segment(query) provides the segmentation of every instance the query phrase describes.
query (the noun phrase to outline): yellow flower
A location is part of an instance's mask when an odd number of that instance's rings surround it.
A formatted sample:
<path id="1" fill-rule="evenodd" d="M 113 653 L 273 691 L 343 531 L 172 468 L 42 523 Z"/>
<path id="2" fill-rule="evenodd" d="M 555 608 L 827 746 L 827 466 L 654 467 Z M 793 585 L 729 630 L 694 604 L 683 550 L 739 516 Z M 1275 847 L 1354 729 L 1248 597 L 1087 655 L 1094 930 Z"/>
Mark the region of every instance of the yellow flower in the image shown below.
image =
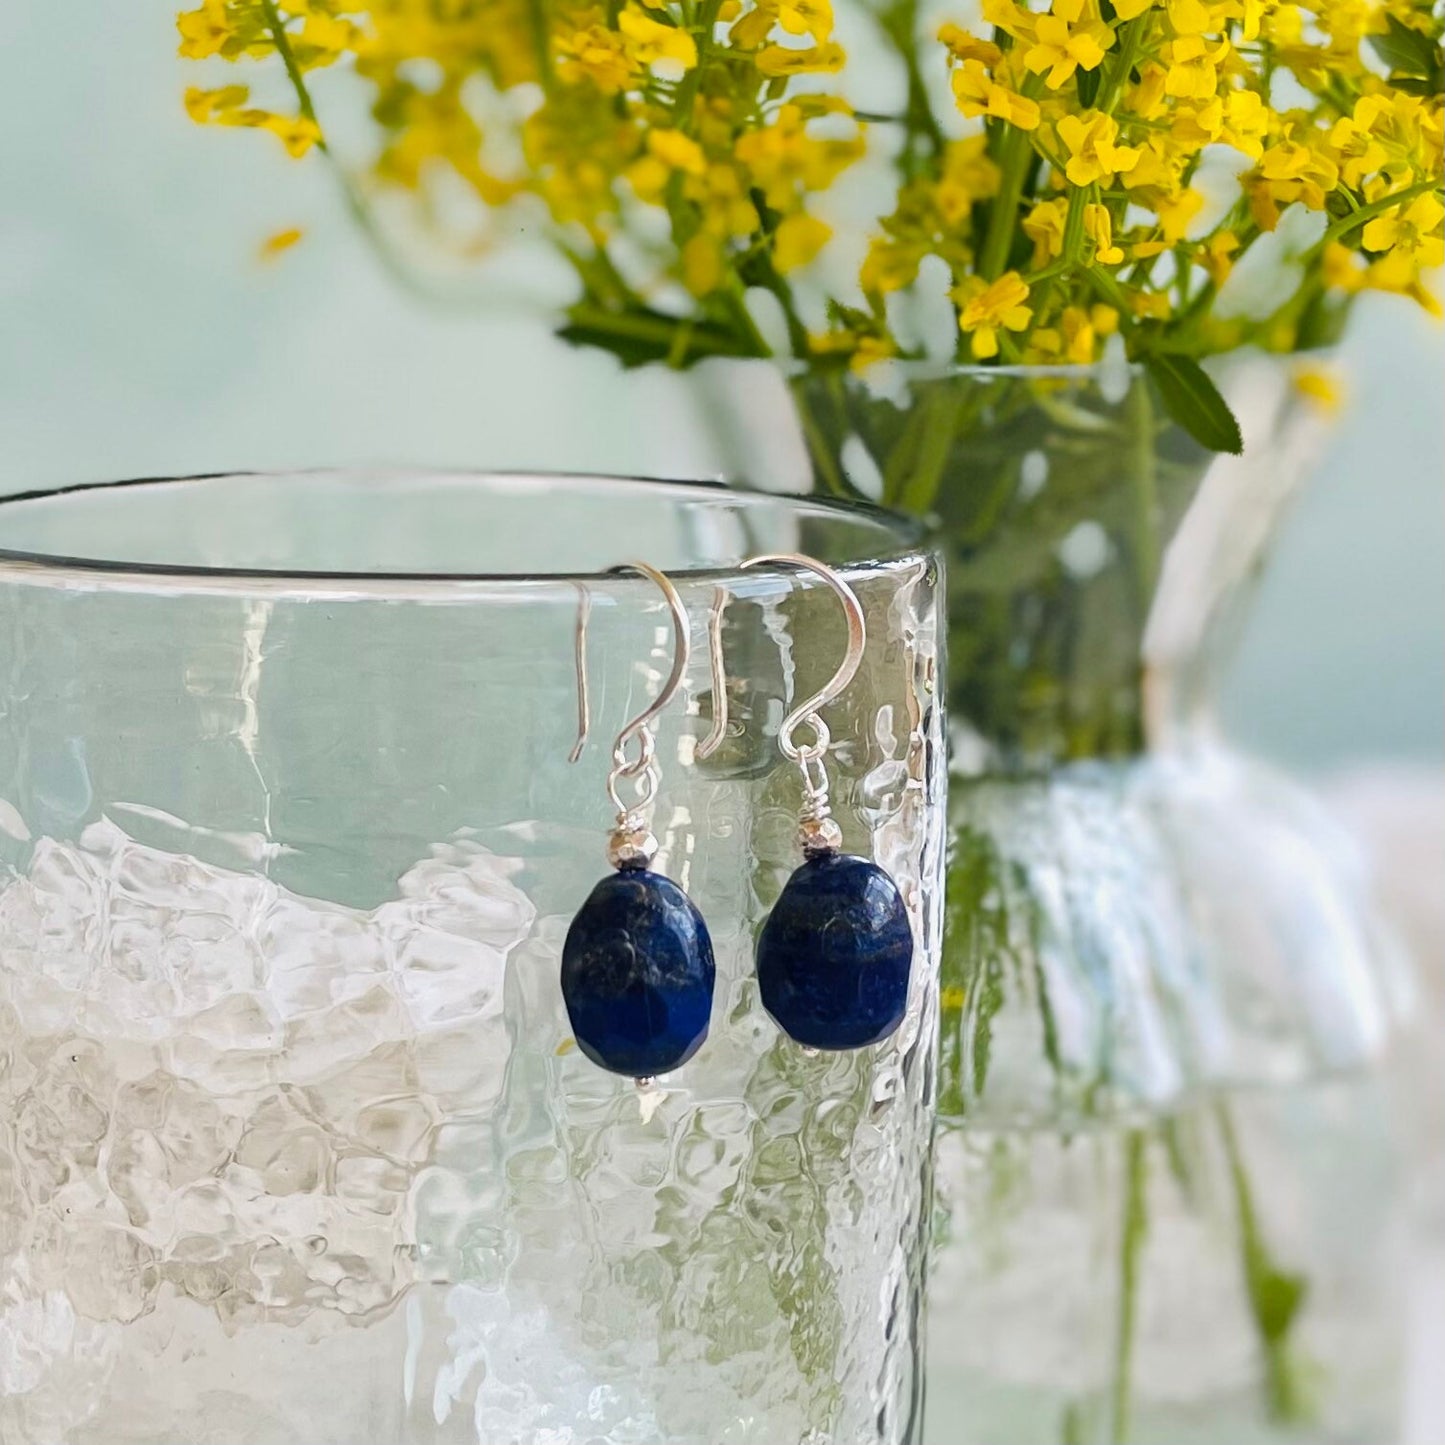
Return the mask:
<path id="1" fill-rule="evenodd" d="M 871 333 L 866 333 L 859 336 L 850 361 L 850 368 L 856 373 L 861 373 L 876 364 L 897 354 L 897 348 L 891 338 Z"/>
<path id="2" fill-rule="evenodd" d="M 1056 91 L 1071 78 L 1080 67 L 1089 72 L 1096 69 L 1114 42 L 1114 32 L 1084 0 L 1054 0 L 1051 13 L 1038 16 L 1035 27 L 1036 44 L 1025 53 L 1024 62 L 1029 72 L 1040 73 L 1048 69 L 1047 85 Z"/>
<path id="3" fill-rule="evenodd" d="M 985 360 L 996 356 L 999 350 L 998 331 L 1021 332 L 1027 328 L 1032 318 L 1032 309 L 1025 304 L 1030 289 L 1017 272 L 1009 271 L 991 284 L 976 276 L 968 276 L 951 292 L 959 307 L 959 328 L 971 337 L 971 350 L 975 358 Z"/>
<path id="4" fill-rule="evenodd" d="M 716 238 L 704 232 L 697 232 L 682 248 L 680 260 L 683 283 L 694 296 L 705 296 L 716 290 L 724 278 L 724 262 L 722 252 Z"/>
<path id="5" fill-rule="evenodd" d="M 292 157 L 303 157 L 320 139 L 320 131 L 315 122 L 305 117 L 282 115 L 245 105 L 249 93 L 245 86 L 228 86 L 209 90 L 192 87 L 185 91 L 184 102 L 188 114 L 196 122 L 266 130 L 276 135 Z"/>
<path id="6" fill-rule="evenodd" d="M 1221 19 L 1212 14 L 1210 6 L 1203 0 L 1164 0 L 1169 24 L 1176 36 L 1199 36 L 1222 29 Z"/>
<path id="7" fill-rule="evenodd" d="M 278 137 L 289 154 L 294 158 L 301 158 L 320 140 L 320 131 L 315 122 L 305 117 L 267 114 L 254 123 Z"/>
<path id="8" fill-rule="evenodd" d="M 660 65 L 683 73 L 697 65 L 697 49 L 693 37 L 684 29 L 655 20 L 636 5 L 629 5 L 618 14 L 617 29 L 630 42 L 629 51 L 637 62 L 648 67 Z"/>
<path id="9" fill-rule="evenodd" d="M 729 32 L 730 42 L 739 49 L 752 50 L 761 46 L 776 26 L 792 36 L 809 36 L 820 46 L 832 38 L 834 21 L 830 0 L 757 0 L 752 9 L 734 20 Z M 720 14 L 719 18 L 725 21 L 731 18 Z"/>
<path id="10" fill-rule="evenodd" d="M 601 24 L 564 28 L 554 41 L 559 78 L 573 85 L 585 77 L 606 94 L 614 95 L 625 89 L 633 79 L 635 67 L 631 48 L 621 34 Z"/>
<path id="11" fill-rule="evenodd" d="M 1064 232 L 1068 203 L 1063 198 L 1038 202 L 1024 218 L 1022 224 L 1024 232 L 1035 244 L 1032 266 L 1038 268 L 1062 254 Z"/>
<path id="12" fill-rule="evenodd" d="M 1141 67 L 1139 82 L 1129 92 L 1129 108 L 1139 117 L 1146 120 L 1153 120 L 1164 114 L 1167 106 L 1165 87 L 1167 71 L 1163 66 L 1151 63 Z"/>
<path id="13" fill-rule="evenodd" d="M 1440 266 L 1445 260 L 1445 242 L 1439 233 L 1445 218 L 1445 206 L 1434 193 L 1426 193 L 1416 197 L 1403 207 L 1372 218 L 1364 227 L 1361 239 L 1366 250 L 1376 253 L 1398 252 L 1411 256 L 1419 267 L 1428 268 Z"/>
<path id="14" fill-rule="evenodd" d="M 1336 241 L 1332 241 L 1325 247 L 1321 260 L 1321 272 L 1325 285 L 1333 289 L 1352 294 L 1360 290 L 1365 284 L 1367 265 L 1358 254 Z"/>
<path id="15" fill-rule="evenodd" d="M 1385 168 L 1393 158 L 1398 161 L 1414 160 L 1414 139 L 1408 119 L 1382 96 L 1366 95 L 1357 101 L 1351 114 L 1336 121 L 1330 132 L 1330 142 L 1340 160 L 1341 174 L 1346 184 L 1357 189 L 1362 188 L 1367 180 Z M 1398 122 L 1403 118 L 1406 122 L 1403 128 Z"/>
<path id="16" fill-rule="evenodd" d="M 706 174 L 707 162 L 697 142 L 679 131 L 666 129 L 647 132 L 645 152 L 626 169 L 627 177 L 639 199 L 652 204 L 663 204 L 667 187 L 674 172 L 697 178 Z"/>
<path id="17" fill-rule="evenodd" d="M 1137 292 L 1130 297 L 1130 309 L 1136 318 L 1163 320 L 1168 318 L 1171 312 L 1170 298 L 1163 293 Z"/>
<path id="18" fill-rule="evenodd" d="M 809 341 L 810 350 L 813 355 L 843 355 L 848 357 L 851 371 L 861 373 L 876 363 L 897 354 L 897 348 L 891 337 L 872 330 L 862 330 L 840 325 L 836 330 L 810 336 Z"/>
<path id="19" fill-rule="evenodd" d="M 1252 90 L 1231 90 L 1224 98 L 1224 123 L 1219 138 L 1256 162 L 1261 156 L 1271 114 L 1260 95 Z"/>
<path id="20" fill-rule="evenodd" d="M 684 184 L 684 194 L 698 205 L 704 230 L 718 238 L 743 237 L 754 231 L 759 225 L 758 212 L 747 192 L 745 180 L 731 163 L 715 163 L 708 166 L 706 173 L 699 177 L 688 177 Z"/>
<path id="21" fill-rule="evenodd" d="M 1149 9 L 1154 4 L 1156 0 L 1115 0 L 1114 7 L 1115 12 L 1120 21 L 1125 22 L 1135 19 Z"/>
<path id="22" fill-rule="evenodd" d="M 1230 54 L 1231 47 L 1227 38 L 1222 38 L 1212 48 L 1203 35 L 1184 35 L 1168 44 L 1169 63 L 1165 83 L 1166 94 L 1173 97 L 1207 99 L 1215 94 L 1219 83 L 1219 67 Z"/>
<path id="23" fill-rule="evenodd" d="M 1003 53 L 995 42 L 982 40 L 956 24 L 944 24 L 940 30 L 937 38 L 945 46 L 956 61 L 975 60 L 990 69 L 999 63 Z"/>
<path id="24" fill-rule="evenodd" d="M 1123 250 L 1114 244 L 1111 215 L 1106 206 L 1092 202 L 1084 207 L 1084 229 L 1087 236 L 1095 243 L 1095 261 L 1109 265 L 1121 264 L 1125 258 Z"/>
<path id="25" fill-rule="evenodd" d="M 1090 321 L 1098 335 L 1108 337 L 1118 330 L 1119 312 L 1113 307 L 1099 302 L 1090 307 Z"/>
<path id="26" fill-rule="evenodd" d="M 184 93 L 183 102 L 188 115 L 198 123 L 226 123 L 223 118 L 243 107 L 249 97 L 249 89 L 239 84 L 212 89 L 188 87 Z"/>
<path id="27" fill-rule="evenodd" d="M 966 219 L 974 202 L 990 198 L 997 193 L 1001 182 L 1001 172 L 997 164 L 987 153 L 987 138 L 981 134 L 950 142 L 944 154 L 942 174 L 934 190 L 934 199 L 941 218 L 947 225 L 956 226 Z"/>
<path id="28" fill-rule="evenodd" d="M 350 21 L 324 13 L 308 13 L 301 30 L 291 38 L 292 53 L 303 70 L 311 70 L 333 64 L 356 44 L 359 32 Z"/>
<path id="29" fill-rule="evenodd" d="M 1319 366 L 1301 365 L 1295 369 L 1292 378 L 1294 389 L 1329 416 L 1338 413 L 1344 405 L 1345 397 L 1344 388 L 1339 377 L 1335 372 Z"/>
<path id="30" fill-rule="evenodd" d="M 177 28 L 182 38 L 178 52 L 181 57 L 194 60 L 205 59 L 220 53 L 227 42 L 234 38 L 234 31 L 227 13 L 225 0 L 205 0 L 204 4 L 195 11 L 180 13 L 177 17 Z"/>
<path id="31" fill-rule="evenodd" d="M 797 212 L 781 220 L 775 233 L 773 259 L 778 271 L 785 273 L 800 268 L 814 259 L 832 234 L 831 228 L 824 222 L 803 212 Z"/>
<path id="32" fill-rule="evenodd" d="M 1037 18 L 1026 6 L 1018 4 L 1015 0 L 982 0 L 981 11 L 983 19 L 997 30 L 1003 31 L 1017 41 L 1033 43 Z"/>
<path id="33" fill-rule="evenodd" d="M 769 205 L 786 214 L 796 209 L 799 193 L 826 189 L 846 167 L 861 155 L 864 148 L 861 139 L 818 138 L 808 135 L 803 111 L 798 105 L 786 104 L 780 108 L 771 125 L 741 134 L 734 145 L 734 157 L 746 169 L 752 184 L 762 190 Z"/>
<path id="34" fill-rule="evenodd" d="M 650 152 L 666 164 L 669 168 L 693 175 L 701 175 L 706 172 L 707 164 L 702 150 L 698 143 L 682 132 L 674 129 L 652 130 L 647 135 L 647 145 Z"/>
<path id="35" fill-rule="evenodd" d="M 258 249 L 258 259 L 268 263 L 275 260 L 300 242 L 305 235 L 300 227 L 290 227 L 277 232 L 266 238 Z"/>
<path id="36" fill-rule="evenodd" d="M 812 73 L 833 73 L 842 69 L 846 58 L 841 46 L 833 42 L 806 48 L 795 48 L 774 44 L 763 47 L 754 58 L 759 73 L 773 78 Z"/>
<path id="37" fill-rule="evenodd" d="M 1079 307 L 1071 306 L 1065 308 L 1060 319 L 1060 328 L 1063 340 L 1063 354 L 1066 360 L 1077 365 L 1087 365 L 1094 361 L 1097 350 L 1098 335 L 1091 314 Z"/>
<path id="38" fill-rule="evenodd" d="M 1096 110 L 1087 110 L 1079 114 L 1066 114 L 1056 124 L 1057 135 L 1070 152 L 1065 170 L 1068 180 L 1078 187 L 1098 182 L 1109 185 L 1117 173 L 1127 173 L 1137 164 L 1140 154 L 1138 149 L 1117 145 L 1118 125 L 1114 118 Z"/>
<path id="39" fill-rule="evenodd" d="M 1234 253 L 1240 249 L 1240 240 L 1234 232 L 1222 229 L 1210 236 L 1203 246 L 1198 259 L 1216 286 L 1222 285 L 1232 270 Z"/>
<path id="40" fill-rule="evenodd" d="M 1154 205 L 1166 246 L 1172 248 L 1185 236 L 1190 223 L 1204 205 L 1204 196 L 1195 190 L 1187 187 L 1174 194 L 1158 199 Z"/>
<path id="41" fill-rule="evenodd" d="M 1338 167 L 1330 157 L 1308 144 L 1292 139 L 1283 139 L 1263 151 L 1258 168 L 1258 181 L 1251 199 L 1261 203 L 1254 208 L 1262 229 L 1273 230 L 1278 206 L 1300 200 L 1311 209 L 1322 210 L 1328 193 L 1334 189 L 1339 177 Z"/>
<path id="42" fill-rule="evenodd" d="M 1149 136 L 1139 151 L 1135 163 L 1122 179 L 1125 188 L 1133 191 L 1173 191 L 1177 186 L 1187 161 L 1187 153 L 1174 143 L 1172 135 L 1156 134 Z"/>
<path id="43" fill-rule="evenodd" d="M 791 35 L 809 35 L 820 44 L 831 39 L 834 21 L 830 0 L 781 0 L 779 7 L 779 22 L 784 30 Z"/>
<path id="44" fill-rule="evenodd" d="M 958 108 L 966 117 L 989 116 L 1005 120 L 1022 130 L 1035 130 L 1040 122 L 1040 110 L 1036 102 L 995 81 L 979 61 L 967 60 L 953 69 L 951 82 Z"/>

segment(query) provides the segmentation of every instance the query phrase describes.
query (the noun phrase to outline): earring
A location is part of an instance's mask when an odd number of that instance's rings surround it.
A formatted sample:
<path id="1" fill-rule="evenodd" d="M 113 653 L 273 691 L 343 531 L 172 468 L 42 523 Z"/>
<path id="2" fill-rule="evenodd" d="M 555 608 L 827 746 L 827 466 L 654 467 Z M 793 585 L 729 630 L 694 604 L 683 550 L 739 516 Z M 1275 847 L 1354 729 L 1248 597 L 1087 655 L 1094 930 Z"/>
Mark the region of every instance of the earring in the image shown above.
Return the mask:
<path id="1" fill-rule="evenodd" d="M 658 584 L 671 612 L 674 640 L 673 670 L 655 701 L 624 726 L 615 740 L 606 790 L 617 814 L 606 855 L 616 871 L 599 881 L 572 921 L 562 950 L 561 989 L 578 1048 L 594 1063 L 614 1073 L 633 1077 L 641 1087 L 689 1060 L 707 1035 L 716 970 L 709 933 L 699 911 L 679 885 L 649 868 L 659 848 L 646 819 L 660 782 L 653 723 L 681 687 L 691 649 L 687 613 L 670 579 L 640 561 L 626 566 Z M 575 635 L 579 733 L 569 761 L 577 761 L 585 744 L 589 725 L 585 640 L 591 596 L 582 588 Z M 625 804 L 619 791 L 625 781 L 636 794 Z"/>
<path id="2" fill-rule="evenodd" d="M 740 564 L 745 568 L 767 564 L 799 566 L 821 578 L 841 600 L 847 616 L 848 642 L 845 658 L 828 685 L 790 711 L 779 729 L 778 748 L 802 772 L 803 796 L 798 838 L 805 860 L 789 878 L 759 936 L 755 955 L 762 1005 L 783 1031 L 807 1049 L 835 1051 L 859 1048 L 881 1041 L 897 1029 L 906 1011 L 914 939 L 899 889 L 889 874 L 871 860 L 842 853 L 842 830 L 831 815 L 825 759 L 831 735 L 818 710 L 842 695 L 855 676 L 867 645 L 864 615 L 856 595 L 834 570 L 797 553 L 756 556 Z M 718 588 L 710 616 L 714 719 L 711 731 L 698 750 L 699 758 L 709 756 L 722 742 L 728 724 L 721 632 L 728 593 Z M 795 735 L 800 727 L 811 729 L 811 740 L 800 743 Z"/>

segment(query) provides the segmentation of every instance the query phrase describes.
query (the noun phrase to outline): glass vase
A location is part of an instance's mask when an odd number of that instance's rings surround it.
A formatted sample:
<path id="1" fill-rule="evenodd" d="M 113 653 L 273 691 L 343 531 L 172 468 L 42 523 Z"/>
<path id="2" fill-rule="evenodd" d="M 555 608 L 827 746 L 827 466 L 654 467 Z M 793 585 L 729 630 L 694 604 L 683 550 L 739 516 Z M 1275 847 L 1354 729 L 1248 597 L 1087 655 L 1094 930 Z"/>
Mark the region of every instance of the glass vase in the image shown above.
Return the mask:
<path id="1" fill-rule="evenodd" d="M 9 1445 L 494 1445 L 500 1442 L 908 1442 L 920 1429 L 919 1293 L 930 1193 L 944 828 L 936 563 L 910 525 L 861 509 L 598 478 L 316 475 L 136 483 L 5 501 L 0 517 L 0 1437 Z M 827 711 L 834 810 L 849 850 L 874 856 L 899 882 L 918 943 L 907 1017 L 877 1048 L 811 1057 L 780 1035 L 756 997 L 752 938 L 795 863 L 800 784 L 776 746 L 780 718 L 837 666 L 846 636 L 836 598 L 792 569 L 735 567 L 757 551 L 803 551 L 838 567 L 863 602 L 869 641 L 856 681 Z M 650 581 L 605 570 L 637 557 L 671 573 L 692 620 L 694 662 L 658 729 L 657 867 L 685 887 L 709 923 L 718 969 L 710 1035 L 695 1059 L 648 1089 L 599 1070 L 573 1046 L 558 980 L 567 922 L 602 875 L 612 814 L 604 788 L 613 734 L 657 693 L 674 655 L 666 603 Z M 723 640 L 732 722 L 719 752 L 696 759 L 714 702 L 704 630 L 718 584 L 732 593 Z M 574 643 L 584 603 L 592 739 L 571 767 L 579 720 Z"/>
<path id="2" fill-rule="evenodd" d="M 905 366 L 799 375 L 791 386 L 818 491 L 869 496 L 936 517 L 948 571 L 951 786 L 936 1237 L 930 1281 L 927 1440 L 932 1445 L 1232 1445 L 1284 1441 L 1391 1445 L 1399 1438 L 1400 1250 L 1406 1231 L 1408 1142 L 1392 1090 L 1392 1038 L 1405 994 L 1352 851 L 1304 791 L 1223 739 L 1212 708 L 1217 682 L 1266 549 L 1323 431 L 1321 414 L 1292 383 L 1290 362 L 1242 357 L 1220 379 L 1246 434 L 1242 458 L 1207 454 L 1171 421 L 1147 376 L 1129 368 L 960 370 Z"/>

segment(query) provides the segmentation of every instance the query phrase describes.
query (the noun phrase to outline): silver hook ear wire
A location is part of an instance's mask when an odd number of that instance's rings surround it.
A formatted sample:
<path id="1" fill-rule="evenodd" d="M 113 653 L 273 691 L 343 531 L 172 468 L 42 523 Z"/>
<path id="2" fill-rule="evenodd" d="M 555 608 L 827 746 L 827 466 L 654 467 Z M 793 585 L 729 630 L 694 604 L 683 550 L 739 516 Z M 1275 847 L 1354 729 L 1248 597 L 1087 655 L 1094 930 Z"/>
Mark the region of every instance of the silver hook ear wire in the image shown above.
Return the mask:
<path id="1" fill-rule="evenodd" d="M 856 676 L 866 650 L 866 625 L 862 606 L 853 590 L 835 570 L 813 558 L 796 552 L 753 556 L 739 564 L 740 571 L 766 565 L 795 566 L 820 578 L 836 594 L 844 609 L 849 634 L 844 658 L 826 685 L 789 711 L 779 729 L 778 746 L 785 758 L 799 765 L 804 785 L 804 804 L 800 826 L 800 840 L 806 852 L 828 851 L 841 845 L 841 830 L 831 816 L 824 759 L 832 737 L 819 711 L 841 696 Z M 713 726 L 696 751 L 700 760 L 709 757 L 723 741 L 729 723 L 722 638 L 723 619 L 730 594 L 720 585 L 715 592 L 709 620 L 709 650 L 712 672 Z M 814 733 L 810 742 L 799 745 L 794 734 L 804 724 Z"/>
<path id="2" fill-rule="evenodd" d="M 616 825 L 609 844 L 609 857 L 616 867 L 650 862 L 658 847 L 642 814 L 654 801 L 660 780 L 653 723 L 678 692 L 686 674 L 691 652 L 690 626 L 686 609 L 670 577 L 647 563 L 634 561 L 610 570 L 616 574 L 634 570 L 660 588 L 668 607 L 672 623 L 674 651 L 672 670 L 656 698 L 618 731 L 612 750 L 613 765 L 606 780 L 607 794 L 617 813 Z M 586 653 L 591 604 L 590 591 L 578 583 L 579 606 L 574 638 L 578 707 L 578 735 L 568 759 L 574 763 L 581 757 L 590 729 L 590 702 Z M 624 779 L 633 783 L 636 796 L 628 803 L 622 799 L 619 788 Z M 629 759 L 628 752 L 635 742 L 638 756 Z"/>
<path id="3" fill-rule="evenodd" d="M 576 740 L 568 756 L 568 764 L 576 764 L 582 756 L 590 731 L 590 710 L 589 683 L 586 656 L 588 627 L 591 608 L 591 593 L 586 584 L 579 582 L 574 584 L 578 594 L 578 607 L 574 629 L 574 656 L 578 728 Z"/>

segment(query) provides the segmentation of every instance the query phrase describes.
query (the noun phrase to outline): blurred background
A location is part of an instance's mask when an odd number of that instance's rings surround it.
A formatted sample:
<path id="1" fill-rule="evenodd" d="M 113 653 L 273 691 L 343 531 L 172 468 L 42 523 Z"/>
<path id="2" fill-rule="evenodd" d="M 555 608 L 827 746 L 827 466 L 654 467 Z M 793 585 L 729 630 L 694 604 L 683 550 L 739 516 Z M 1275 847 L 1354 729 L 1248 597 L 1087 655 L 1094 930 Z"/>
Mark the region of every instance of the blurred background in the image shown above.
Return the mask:
<path id="1" fill-rule="evenodd" d="M 38 3 L 0 6 L 0 52 L 8 62 L 0 99 L 0 493 L 123 476 L 277 467 L 397 463 L 694 474 L 716 469 L 717 459 L 698 450 L 698 417 L 668 376 L 623 373 L 606 357 L 565 348 L 507 282 L 448 306 L 417 300 L 385 275 L 343 211 L 321 164 L 289 162 L 274 141 L 248 133 L 204 131 L 188 122 L 179 99 L 188 80 L 175 56 L 174 0 L 131 0 L 69 14 Z M 1300 501 L 1266 579 L 1226 693 L 1226 723 L 1240 741 L 1319 782 L 1374 853 L 1382 886 L 1439 982 L 1445 849 L 1445 532 L 1441 512 L 1445 414 L 1445 330 L 1408 302 L 1378 297 L 1360 309 L 1341 358 L 1351 400 L 1314 486 Z M 1414 1438 L 1439 1445 L 1445 1424 L 1422 1374 Z M 270 264 L 259 259 L 264 238 L 291 225 L 305 228 L 305 241 Z M 1445 1331 L 1437 1318 L 1425 1333 L 1421 1359 L 1445 1359 Z"/>

